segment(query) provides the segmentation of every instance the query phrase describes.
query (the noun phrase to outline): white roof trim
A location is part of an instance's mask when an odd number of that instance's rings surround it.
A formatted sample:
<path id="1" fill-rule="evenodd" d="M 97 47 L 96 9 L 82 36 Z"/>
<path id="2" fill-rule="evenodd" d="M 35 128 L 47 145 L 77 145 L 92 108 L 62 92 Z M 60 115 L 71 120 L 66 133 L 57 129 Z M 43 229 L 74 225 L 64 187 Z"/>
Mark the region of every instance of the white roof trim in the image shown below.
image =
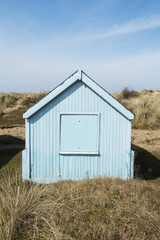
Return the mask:
<path id="1" fill-rule="evenodd" d="M 80 69 L 78 70 L 68 78 L 57 87 L 54 89 L 47 95 L 45 97 L 23 114 L 23 118 L 28 118 L 34 114 L 52 100 L 69 87 L 75 82 L 79 80 L 83 82 L 97 94 L 107 102 L 114 108 L 128 119 L 131 120 L 135 119 L 134 118 L 134 114 L 132 113 L 120 103 L 113 97 L 89 77 L 81 70 Z"/>

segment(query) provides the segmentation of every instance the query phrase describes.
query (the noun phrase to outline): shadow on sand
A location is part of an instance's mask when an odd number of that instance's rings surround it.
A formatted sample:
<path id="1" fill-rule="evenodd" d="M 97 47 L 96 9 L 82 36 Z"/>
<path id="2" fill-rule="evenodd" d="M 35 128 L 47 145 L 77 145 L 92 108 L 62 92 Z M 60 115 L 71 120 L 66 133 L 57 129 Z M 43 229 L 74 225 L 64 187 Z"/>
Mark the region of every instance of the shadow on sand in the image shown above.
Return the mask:
<path id="1" fill-rule="evenodd" d="M 134 152 L 135 157 L 134 158 L 134 177 L 136 178 L 140 178 L 146 180 L 159 178 L 160 176 L 160 160 L 154 156 L 146 150 L 140 147 L 133 144 L 132 145 L 131 147 Z"/>
<path id="2" fill-rule="evenodd" d="M 134 152 L 135 157 L 134 160 L 134 177 L 136 178 L 140 178 L 146 180 L 159 178 L 160 176 L 160 160 L 144 149 L 132 144 L 132 149 Z M 25 145 L 25 141 L 19 138 L 11 136 L 12 135 L 0 135 L 0 168 L 1 168 L 5 165 L 19 152 L 23 149 Z"/>
<path id="3" fill-rule="evenodd" d="M 19 138 L 8 135 L 0 135 L 0 168 L 1 168 L 5 165 L 19 152 L 23 149 L 25 145 L 25 141 Z"/>

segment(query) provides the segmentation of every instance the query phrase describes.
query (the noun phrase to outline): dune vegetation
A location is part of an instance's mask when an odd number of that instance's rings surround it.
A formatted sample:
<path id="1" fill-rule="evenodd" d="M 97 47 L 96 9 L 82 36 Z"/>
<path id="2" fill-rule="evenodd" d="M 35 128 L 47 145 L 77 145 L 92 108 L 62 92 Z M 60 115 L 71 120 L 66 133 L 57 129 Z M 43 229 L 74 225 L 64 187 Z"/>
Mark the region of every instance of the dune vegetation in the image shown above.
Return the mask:
<path id="1" fill-rule="evenodd" d="M 113 94 L 114 97 L 119 101 L 126 107 L 135 114 L 135 119 L 132 123 L 132 128 L 139 129 L 159 129 L 160 127 L 160 99 L 160 91 L 158 90 L 152 91 L 154 90 L 144 90 L 140 92 L 137 92 L 133 90 L 129 90 L 128 88 L 123 88 L 122 92 Z"/>
<path id="2" fill-rule="evenodd" d="M 121 93 L 113 93 L 113 97 L 114 97 L 126 107 L 130 110 L 135 114 L 135 119 L 132 123 L 132 128 L 137 129 L 156 129 L 160 128 L 160 107 L 159 109 L 160 103 L 160 90 L 151 91 L 153 90 L 144 90 L 140 92 L 137 92 L 133 90 L 129 90 L 128 88 L 124 88 Z M 38 93 L 0 93 L 0 125 L 7 124 L 5 125 L 12 124 L 24 124 L 24 120 L 21 115 L 30 107 L 36 103 L 48 93 L 46 92 L 40 92 Z"/>
<path id="3" fill-rule="evenodd" d="M 160 185 L 158 181 L 150 181 L 132 180 L 124 181 L 120 179 L 102 178 L 96 178 L 91 180 L 87 179 L 77 182 L 68 181 L 48 184 L 48 185 L 37 184 L 21 180 L 21 173 L 16 169 L 11 175 L 10 170 L 3 168 L 0 173 L 0 240 L 16 240 L 20 239 L 29 240 L 45 239 L 66 240 L 85 240 L 93 239 L 124 240 L 128 239 L 132 240 L 158 240 L 160 229 Z"/>
<path id="4" fill-rule="evenodd" d="M 14 93 L 0 93 L 0 125 L 5 125 L 20 124 L 24 124 L 24 120 L 22 116 L 25 111 L 36 103 L 47 94 L 47 92 L 31 93 L 16 93 L 12 92 Z"/>
<path id="5" fill-rule="evenodd" d="M 53 183 L 47 185 L 34 183 L 26 181 L 22 182 L 21 167 L 21 149 L 17 149 L 18 154 L 9 157 L 9 145 L 6 154 L 6 162 L 0 169 L 0 240 L 37 240 L 41 239 L 50 240 L 124 240 L 159 240 L 160 226 L 160 178 L 145 181 L 141 179 L 124 180 L 99 177 L 76 182 L 68 181 Z M 151 144 L 155 144 L 155 139 L 160 139 L 156 136 L 151 138 L 151 133 L 146 130 L 139 130 L 142 129 L 160 129 L 160 91 L 145 90 L 138 92 L 125 88 L 122 92 L 113 94 L 114 97 L 128 108 L 136 115 L 135 119 L 132 123 L 133 128 L 139 129 L 134 131 L 147 131 L 144 140 L 146 145 Z M 42 92 L 38 93 L 0 93 L 0 124 L 3 131 L 3 125 L 14 125 L 25 124 L 22 115 L 26 110 L 37 102 L 47 94 L 47 92 Z M 11 132 L 10 128 L 6 128 L 7 134 L 3 133 L 0 144 L 7 146 L 6 138 Z M 131 137 L 137 139 L 137 132 Z M 147 159 L 142 159 L 145 163 Z M 24 141 L 21 141 L 22 146 Z M 24 138 L 22 133 L 22 140 Z M 159 149 L 157 155 L 159 154 Z"/>

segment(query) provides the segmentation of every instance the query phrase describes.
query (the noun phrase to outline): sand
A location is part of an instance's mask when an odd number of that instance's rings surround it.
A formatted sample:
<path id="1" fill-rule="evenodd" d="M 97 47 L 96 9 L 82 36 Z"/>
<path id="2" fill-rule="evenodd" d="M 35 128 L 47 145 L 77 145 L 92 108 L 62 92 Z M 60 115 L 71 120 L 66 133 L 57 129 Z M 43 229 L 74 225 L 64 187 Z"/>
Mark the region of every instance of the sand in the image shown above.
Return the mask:
<path id="1" fill-rule="evenodd" d="M 160 150 L 160 130 L 148 130 L 136 129 L 132 129 L 132 143 L 140 147 L 145 149 L 150 152 L 159 152 Z M 0 135 L 8 135 L 16 137 L 21 139 L 25 139 L 25 126 L 23 125 L 19 125 L 15 126 L 10 126 L 6 127 L 4 126 L 0 126 Z"/>
<path id="2" fill-rule="evenodd" d="M 150 152 L 160 152 L 160 129 L 156 130 L 148 130 L 136 129 L 132 129 L 132 143 L 136 145 L 145 149 Z"/>
<path id="3" fill-rule="evenodd" d="M 0 135 L 8 135 L 16 137 L 21 139 L 25 139 L 25 126 L 23 125 L 18 125 L 16 126 L 0 126 Z"/>

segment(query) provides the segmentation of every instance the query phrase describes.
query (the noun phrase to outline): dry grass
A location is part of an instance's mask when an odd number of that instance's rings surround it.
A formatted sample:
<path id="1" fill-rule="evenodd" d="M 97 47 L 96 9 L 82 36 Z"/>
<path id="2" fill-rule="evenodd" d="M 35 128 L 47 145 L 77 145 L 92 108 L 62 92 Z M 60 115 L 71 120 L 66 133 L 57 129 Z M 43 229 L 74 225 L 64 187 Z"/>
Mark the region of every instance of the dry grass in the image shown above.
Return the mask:
<path id="1" fill-rule="evenodd" d="M 135 119 L 132 123 L 132 127 L 136 129 L 156 129 L 160 128 L 160 120 L 159 122 L 160 116 L 160 91 L 144 90 L 140 92 L 136 92 L 132 90 L 126 89 L 124 89 L 121 93 L 113 94 L 114 97 L 135 114 Z M 128 97 L 123 97 L 126 93 Z"/>
<path id="2" fill-rule="evenodd" d="M 25 111 L 36 103 L 48 93 L 46 92 L 40 92 L 38 93 L 0 93 L 0 124 L 8 125 L 9 124 L 24 124 L 24 120 L 23 120 L 22 116 Z"/>
<path id="3" fill-rule="evenodd" d="M 123 89 L 121 93 L 121 95 L 122 99 L 126 99 L 135 97 L 139 96 L 138 92 L 134 91 L 135 90 L 130 90 L 130 89 L 126 87 L 126 88 Z"/>
<path id="4" fill-rule="evenodd" d="M 122 92 L 113 94 L 113 96 L 130 110 L 135 114 L 135 119 L 132 123 L 132 127 L 136 129 L 156 129 L 160 128 L 160 120 L 159 122 L 160 116 L 160 91 L 144 90 L 140 92 L 137 92 L 133 90 L 129 90 L 128 88 L 123 88 Z M 22 117 L 23 113 L 29 108 L 36 103 L 43 97 L 48 93 L 46 92 L 42 92 L 38 93 L 0 93 L 0 125 L 24 124 L 24 120 Z"/>
<path id="5" fill-rule="evenodd" d="M 0 96 L 0 114 L 3 114 L 3 112 L 7 107 L 12 106 L 17 102 L 19 95 L 20 94 L 12 93 L 1 93 Z"/>
<path id="6" fill-rule="evenodd" d="M 98 178 L 91 180 L 86 179 L 82 181 L 76 182 L 67 181 L 43 185 L 26 182 L 21 182 L 21 174 L 16 172 L 12 178 L 6 170 L 3 173 L 5 177 L 0 179 L 0 240 L 20 239 L 31 240 L 43 239 L 47 240 L 55 239 L 59 240 L 70 239 L 86 240 L 93 239 L 124 240 L 128 239 L 138 240 L 159 239 L 160 225 L 160 185 L 155 182 L 146 182 L 138 180 L 133 180 L 125 181 L 118 179 L 102 178 Z"/>
<path id="7" fill-rule="evenodd" d="M 47 92 L 31 93 L 18 93 L 12 92 L 10 93 L 0 93 L 0 110 L 2 111 L 6 111 L 7 108 L 14 108 L 23 107 L 31 107 L 32 104 L 34 104 L 47 94 Z"/>

